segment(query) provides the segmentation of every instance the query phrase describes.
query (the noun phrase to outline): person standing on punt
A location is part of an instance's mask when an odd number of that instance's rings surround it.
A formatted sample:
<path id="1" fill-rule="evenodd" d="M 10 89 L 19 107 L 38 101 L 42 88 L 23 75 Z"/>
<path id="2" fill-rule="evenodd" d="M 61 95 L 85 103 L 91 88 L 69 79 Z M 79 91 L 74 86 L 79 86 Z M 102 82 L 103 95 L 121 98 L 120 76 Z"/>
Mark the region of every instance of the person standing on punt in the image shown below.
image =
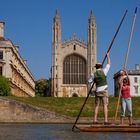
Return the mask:
<path id="1" fill-rule="evenodd" d="M 102 102 L 104 110 L 104 125 L 106 125 L 111 124 L 108 121 L 108 91 L 107 78 L 107 74 L 110 68 L 111 63 L 110 60 L 109 54 L 107 52 L 106 56 L 107 54 L 107 63 L 105 67 L 106 68 L 102 68 L 102 64 L 101 63 L 97 63 L 95 66 L 96 68 L 96 72 L 92 75 L 88 81 L 88 83 L 90 83 L 95 82 L 96 86 L 95 97 L 95 106 L 94 115 L 93 124 L 98 124 L 98 122 L 97 118 L 99 106 L 101 102 Z"/>
<path id="2" fill-rule="evenodd" d="M 127 108 L 128 116 L 129 125 L 134 125 L 134 123 L 132 123 L 132 102 L 130 94 L 130 80 L 128 76 L 128 74 L 126 70 L 120 72 L 121 75 L 119 83 L 121 94 L 121 108 L 120 119 L 122 126 L 124 122 L 123 121 L 125 116 L 125 112 Z"/>

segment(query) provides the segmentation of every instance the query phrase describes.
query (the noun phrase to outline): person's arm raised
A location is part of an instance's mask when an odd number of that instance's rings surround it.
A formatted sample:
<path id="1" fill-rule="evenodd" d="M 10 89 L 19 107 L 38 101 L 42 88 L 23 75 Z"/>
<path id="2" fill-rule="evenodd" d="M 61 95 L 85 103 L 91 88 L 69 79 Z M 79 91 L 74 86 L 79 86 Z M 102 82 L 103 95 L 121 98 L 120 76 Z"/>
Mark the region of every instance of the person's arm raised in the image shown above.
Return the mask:
<path id="1" fill-rule="evenodd" d="M 126 75 L 128 80 L 128 84 L 130 85 L 130 81 L 126 68 L 124 71 Z"/>
<path id="2" fill-rule="evenodd" d="M 111 65 L 109 64 L 111 64 L 110 56 L 109 58 L 109 53 L 105 54 L 107 55 L 107 64 Z"/>

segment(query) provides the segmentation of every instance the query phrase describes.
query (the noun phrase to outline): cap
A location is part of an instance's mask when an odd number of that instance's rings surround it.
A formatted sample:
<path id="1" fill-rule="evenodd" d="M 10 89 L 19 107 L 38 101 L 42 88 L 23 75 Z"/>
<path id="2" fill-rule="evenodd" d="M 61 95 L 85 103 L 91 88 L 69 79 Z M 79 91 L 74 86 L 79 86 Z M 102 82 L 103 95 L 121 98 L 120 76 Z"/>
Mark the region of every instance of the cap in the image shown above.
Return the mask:
<path id="1" fill-rule="evenodd" d="M 96 65 L 94 67 L 98 68 L 96 67 L 102 67 L 102 64 L 101 63 L 96 63 Z"/>
<path id="2" fill-rule="evenodd" d="M 124 70 L 120 70 L 119 74 L 120 73 L 121 76 L 123 74 L 124 76 L 125 72 Z"/>
<path id="3" fill-rule="evenodd" d="M 123 73 L 125 71 L 121 70 L 120 69 L 120 73 Z"/>

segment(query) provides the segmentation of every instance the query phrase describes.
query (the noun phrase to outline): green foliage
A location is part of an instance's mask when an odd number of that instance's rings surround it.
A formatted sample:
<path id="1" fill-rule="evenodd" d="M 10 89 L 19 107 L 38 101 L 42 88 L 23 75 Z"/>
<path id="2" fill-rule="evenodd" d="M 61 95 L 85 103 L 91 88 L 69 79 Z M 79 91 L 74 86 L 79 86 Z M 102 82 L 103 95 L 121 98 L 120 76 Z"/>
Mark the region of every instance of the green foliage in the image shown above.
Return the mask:
<path id="1" fill-rule="evenodd" d="M 11 91 L 10 86 L 8 79 L 3 76 L 0 76 L 0 96 L 6 96 L 10 95 Z"/>
<path id="2" fill-rule="evenodd" d="M 41 80 L 37 80 L 35 84 L 35 90 L 36 96 L 47 96 L 47 95 L 49 88 L 49 80 L 45 79 L 39 79 Z"/>

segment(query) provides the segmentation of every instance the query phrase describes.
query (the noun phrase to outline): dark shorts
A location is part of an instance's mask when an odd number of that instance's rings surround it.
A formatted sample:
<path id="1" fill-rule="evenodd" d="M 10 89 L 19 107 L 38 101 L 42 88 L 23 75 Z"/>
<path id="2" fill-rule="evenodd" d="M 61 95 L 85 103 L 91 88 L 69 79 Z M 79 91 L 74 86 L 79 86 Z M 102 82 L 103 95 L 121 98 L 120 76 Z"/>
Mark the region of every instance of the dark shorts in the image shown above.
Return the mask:
<path id="1" fill-rule="evenodd" d="M 109 103 L 108 98 L 108 91 L 106 90 L 101 92 L 96 92 L 95 99 L 95 105 L 98 106 L 99 106 L 102 102 L 103 106 L 108 105 L 108 101 Z"/>

